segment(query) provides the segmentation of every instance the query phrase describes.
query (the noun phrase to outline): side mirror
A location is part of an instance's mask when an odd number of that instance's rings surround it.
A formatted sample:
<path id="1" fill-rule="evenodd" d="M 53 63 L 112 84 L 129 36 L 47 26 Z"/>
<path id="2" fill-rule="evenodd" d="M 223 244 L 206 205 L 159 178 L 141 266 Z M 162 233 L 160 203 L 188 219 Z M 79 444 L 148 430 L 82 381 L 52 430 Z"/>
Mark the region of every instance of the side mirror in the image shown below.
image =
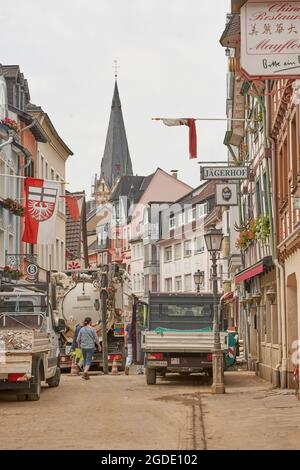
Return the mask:
<path id="1" fill-rule="evenodd" d="M 60 318 L 59 317 L 57 324 L 56 328 L 55 326 L 55 330 L 58 334 L 59 333 L 65 330 L 66 328 L 66 324 L 64 319 Z"/>

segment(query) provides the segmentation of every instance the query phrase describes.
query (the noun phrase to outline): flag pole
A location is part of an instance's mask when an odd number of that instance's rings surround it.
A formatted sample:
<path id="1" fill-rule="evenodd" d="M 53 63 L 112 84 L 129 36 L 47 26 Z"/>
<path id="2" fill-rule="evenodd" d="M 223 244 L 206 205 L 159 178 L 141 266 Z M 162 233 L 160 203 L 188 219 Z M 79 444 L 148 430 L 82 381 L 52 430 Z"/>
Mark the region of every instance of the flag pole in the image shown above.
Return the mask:
<path id="1" fill-rule="evenodd" d="M 0 176 L 9 177 L 17 178 L 22 179 L 26 179 L 29 177 L 25 176 L 16 175 L 8 174 L 0 174 Z M 47 179 L 41 178 L 34 178 L 36 179 L 43 179 L 43 181 L 48 182 L 55 182 L 61 184 L 70 184 L 69 182 L 65 181 L 59 181 Z M 33 178 L 35 177 L 31 177 Z"/>
<path id="2" fill-rule="evenodd" d="M 246 122 L 251 121 L 251 119 L 233 118 L 192 118 L 196 121 L 233 121 Z M 152 117 L 151 120 L 155 120 L 159 121 L 162 120 L 166 120 L 181 119 L 183 118 L 178 118 Z"/>

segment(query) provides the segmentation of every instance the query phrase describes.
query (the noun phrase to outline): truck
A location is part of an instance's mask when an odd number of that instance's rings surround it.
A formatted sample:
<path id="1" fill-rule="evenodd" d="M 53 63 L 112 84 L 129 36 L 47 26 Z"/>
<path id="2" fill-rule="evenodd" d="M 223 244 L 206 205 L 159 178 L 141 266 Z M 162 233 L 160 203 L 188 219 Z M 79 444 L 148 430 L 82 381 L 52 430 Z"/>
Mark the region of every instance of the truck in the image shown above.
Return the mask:
<path id="1" fill-rule="evenodd" d="M 59 349 L 59 335 L 65 326 L 63 319 L 56 322 L 48 298 L 48 291 L 46 285 L 42 288 L 17 282 L 7 283 L 3 282 L 0 286 L 0 391 L 16 395 L 18 400 L 36 401 L 40 399 L 42 383 L 48 384 L 48 387 L 58 387 L 60 382 Z"/>
<path id="2" fill-rule="evenodd" d="M 60 362 L 62 371 L 70 371 L 72 363 L 71 347 L 76 327 L 87 316 L 91 317 L 93 326 L 102 344 L 102 323 L 101 318 L 99 277 L 102 269 L 66 271 L 52 274 L 51 281 L 53 292 L 52 296 L 57 317 L 64 320 L 66 325 L 66 330 L 61 333 L 60 340 Z M 110 369 L 115 361 L 119 370 L 125 370 L 124 322 L 131 317 L 132 301 L 130 278 L 124 270 L 115 268 L 108 273 L 107 326 L 106 324 L 108 347 L 108 365 Z M 102 371 L 103 365 L 103 354 L 95 350 L 91 366 Z"/>
<path id="3" fill-rule="evenodd" d="M 211 377 L 212 373 L 212 356 L 214 343 L 213 322 L 213 296 L 208 293 L 199 294 L 149 293 L 147 320 L 147 327 L 142 333 L 142 350 L 144 351 L 146 380 L 148 385 L 155 385 L 157 374 L 177 373 L 184 375 L 198 372 L 202 372 Z M 224 361 L 227 348 L 227 333 L 221 330 L 220 335 L 222 348 L 224 352 Z"/>

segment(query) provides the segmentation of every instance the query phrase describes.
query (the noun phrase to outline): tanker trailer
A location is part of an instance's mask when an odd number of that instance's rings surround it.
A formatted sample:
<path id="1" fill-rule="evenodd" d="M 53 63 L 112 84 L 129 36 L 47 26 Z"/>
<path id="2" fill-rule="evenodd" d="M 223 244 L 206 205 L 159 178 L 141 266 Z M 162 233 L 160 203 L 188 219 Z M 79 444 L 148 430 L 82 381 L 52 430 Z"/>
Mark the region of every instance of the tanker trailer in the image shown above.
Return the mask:
<path id="1" fill-rule="evenodd" d="M 68 286 L 63 294 L 57 296 L 58 304 L 58 316 L 64 319 L 67 327 L 65 332 L 61 334 L 61 345 L 60 349 L 61 367 L 62 370 L 70 370 L 72 361 L 70 352 L 76 326 L 88 316 L 92 318 L 92 323 L 99 338 L 101 345 L 102 339 L 102 329 L 100 303 L 100 294 L 99 283 L 90 276 L 83 274 L 77 276 L 75 280 L 70 281 Z M 125 366 L 124 335 L 123 308 L 118 308 L 119 302 L 116 302 L 116 292 L 120 297 L 120 287 L 122 291 L 121 283 L 111 282 L 108 288 L 107 315 L 108 358 L 108 364 L 111 368 L 115 359 L 119 369 L 123 370 Z M 101 371 L 103 364 L 102 352 L 95 351 L 93 356 L 92 367 L 97 368 Z"/>

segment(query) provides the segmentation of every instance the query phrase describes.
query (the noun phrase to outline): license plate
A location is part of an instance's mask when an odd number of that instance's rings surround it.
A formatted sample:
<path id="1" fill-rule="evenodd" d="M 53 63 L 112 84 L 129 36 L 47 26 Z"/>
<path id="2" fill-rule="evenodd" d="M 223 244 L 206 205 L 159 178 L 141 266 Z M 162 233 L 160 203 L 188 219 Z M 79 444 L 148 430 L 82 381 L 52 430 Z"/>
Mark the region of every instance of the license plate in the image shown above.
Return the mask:
<path id="1" fill-rule="evenodd" d="M 167 365 L 167 361 L 154 361 L 150 360 L 149 363 L 149 365 L 154 366 L 163 367 L 167 367 L 168 363 Z"/>
<path id="2" fill-rule="evenodd" d="M 171 365 L 179 365 L 180 363 L 180 358 L 171 358 Z"/>

